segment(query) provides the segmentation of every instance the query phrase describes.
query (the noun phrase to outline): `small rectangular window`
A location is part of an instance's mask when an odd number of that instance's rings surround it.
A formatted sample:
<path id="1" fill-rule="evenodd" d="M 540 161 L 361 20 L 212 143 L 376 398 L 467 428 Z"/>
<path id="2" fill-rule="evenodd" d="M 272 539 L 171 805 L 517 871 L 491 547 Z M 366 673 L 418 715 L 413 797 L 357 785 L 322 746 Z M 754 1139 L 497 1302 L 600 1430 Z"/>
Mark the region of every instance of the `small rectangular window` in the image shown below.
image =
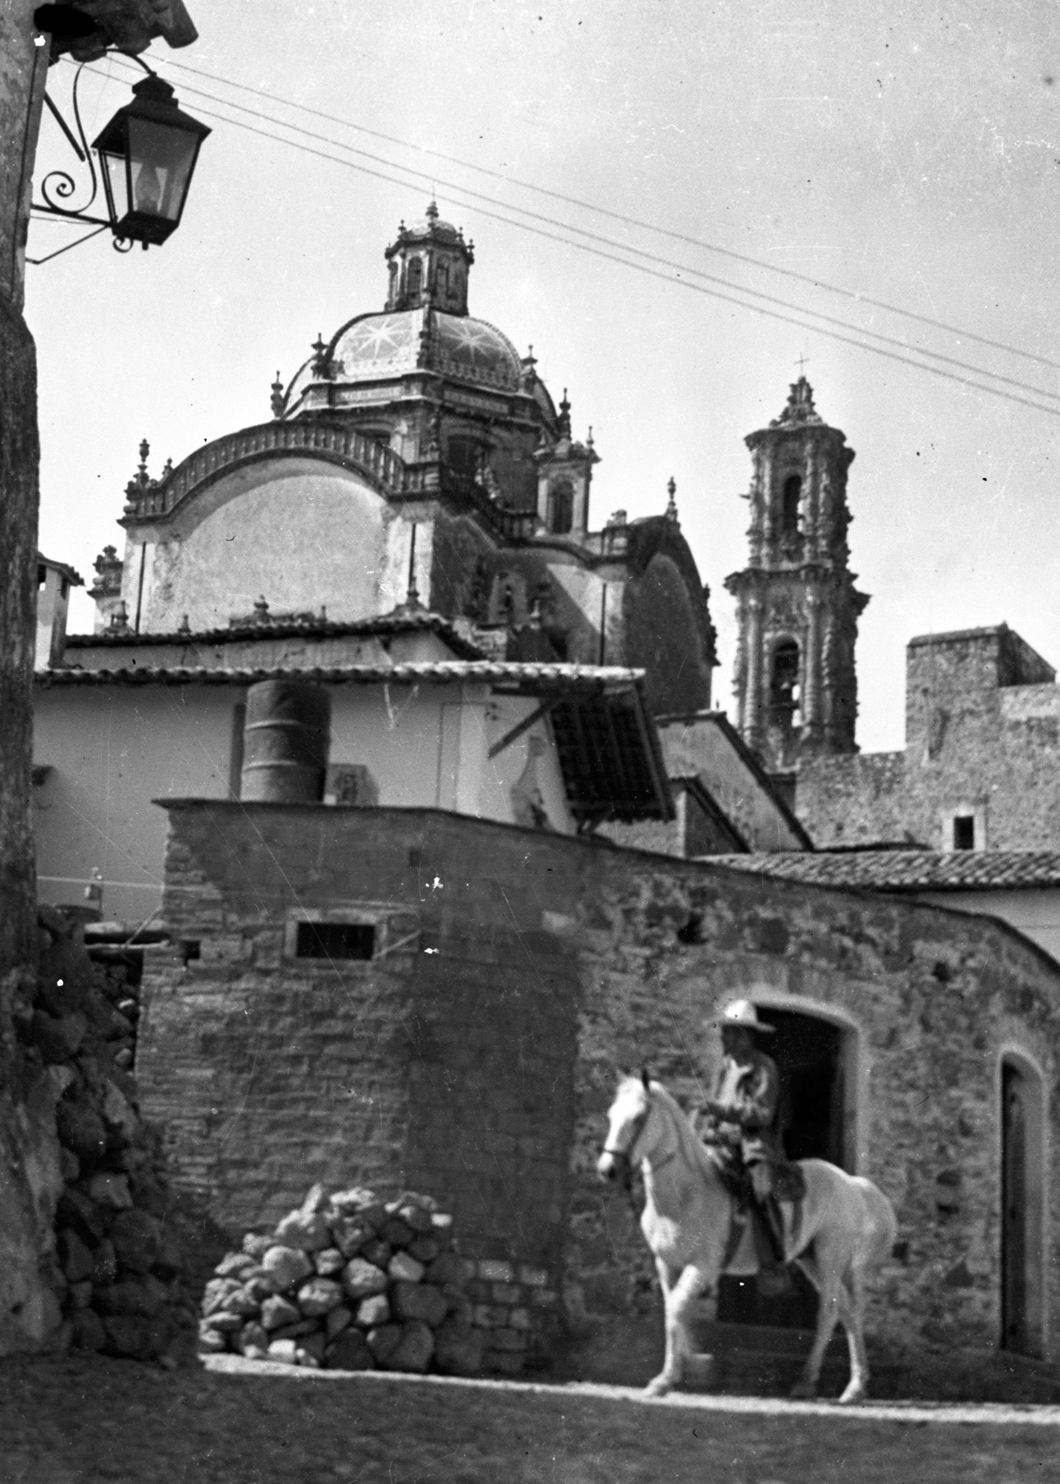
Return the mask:
<path id="1" fill-rule="evenodd" d="M 953 849 L 958 850 L 975 850 L 975 821 L 974 816 L 960 815 L 953 818 Z"/>
<path id="2" fill-rule="evenodd" d="M 301 958 L 328 959 L 350 959 L 369 960 L 374 956 L 375 926 L 371 924 L 361 924 L 334 922 L 302 922 L 297 923 L 295 955 Z"/>

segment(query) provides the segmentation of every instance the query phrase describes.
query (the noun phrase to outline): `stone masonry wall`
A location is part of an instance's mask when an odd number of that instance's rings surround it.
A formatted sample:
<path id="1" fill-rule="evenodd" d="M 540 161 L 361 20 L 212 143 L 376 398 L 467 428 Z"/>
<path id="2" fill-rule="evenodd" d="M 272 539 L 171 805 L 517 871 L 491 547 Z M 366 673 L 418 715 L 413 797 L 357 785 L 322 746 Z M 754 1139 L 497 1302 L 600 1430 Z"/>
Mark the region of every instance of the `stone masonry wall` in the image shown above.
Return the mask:
<path id="1" fill-rule="evenodd" d="M 146 967 L 138 1071 L 145 1112 L 168 1125 L 177 1177 L 205 1196 L 215 1217 L 234 1232 L 277 1215 L 313 1179 L 422 1189 L 452 1208 L 473 1256 L 539 1263 L 563 1292 L 566 1318 L 581 1335 L 658 1311 L 650 1264 L 625 1202 L 597 1184 L 594 1169 L 618 1072 L 645 1063 L 680 1097 L 694 1103 L 709 1079 L 714 1049 L 704 1024 L 728 995 L 752 992 L 764 1003 L 826 1016 L 847 1026 L 858 1041 L 857 1168 L 877 1181 L 897 1206 L 901 1243 L 871 1296 L 871 1331 L 895 1349 L 996 1345 L 999 1332 L 1000 1061 L 1016 1049 L 1054 1086 L 1060 1063 L 1060 969 L 1001 924 L 932 907 L 756 878 L 710 866 L 434 812 L 210 803 L 173 804 L 164 911 L 175 948 Z M 291 907 L 371 910 L 387 925 L 375 961 L 329 965 L 281 958 L 282 919 Z M 1051 1155 L 1044 1304 L 1047 1333 L 1060 1326 L 1056 1153 Z M 1050 1104 L 1046 1148 L 1060 1149 L 1060 1109 Z M 181 963 L 180 941 L 199 943 L 200 958 Z"/>
<path id="2" fill-rule="evenodd" d="M 1000 1060 L 1003 1049 L 1019 1049 L 1041 1069 L 1048 1088 L 1060 1067 L 1060 974 L 1046 957 L 992 922 L 857 894 L 738 879 L 721 868 L 645 860 L 631 864 L 609 854 L 591 906 L 579 924 L 587 997 L 583 1014 L 567 1276 L 569 1307 L 591 1318 L 651 1311 L 657 1304 L 642 1241 L 623 1203 L 601 1193 L 591 1174 L 616 1068 L 636 1069 L 644 1063 L 688 1105 L 696 1104 L 711 1081 L 715 1048 L 703 1024 L 727 998 L 752 992 L 762 1003 L 819 1012 L 856 1028 L 861 1081 L 857 1127 L 858 1171 L 871 1177 L 895 1203 L 900 1228 L 896 1254 L 870 1295 L 870 1331 L 898 1354 L 936 1347 L 993 1347 L 1000 1333 Z M 1060 1321 L 1055 1155 L 1048 1249 L 1043 1255 L 1048 1326 Z M 1049 1141 L 1060 1133 L 1060 1110 L 1053 1103 Z"/>
<path id="3" fill-rule="evenodd" d="M 957 813 L 975 813 L 978 848 L 1046 851 L 1060 846 L 1060 688 L 1046 679 L 1051 669 L 1010 630 L 1001 628 L 930 637 L 910 643 L 907 662 L 905 752 L 816 759 L 799 764 L 795 809 L 818 848 L 886 841 L 910 841 L 935 850 L 952 848 L 947 822 Z"/>
<path id="4" fill-rule="evenodd" d="M 231 1232 L 277 1219 L 311 1181 L 370 1184 L 385 1195 L 413 1187 L 446 1203 L 475 1257 L 555 1266 L 562 1246 L 564 1162 L 571 1129 L 577 981 L 569 950 L 548 933 L 526 930 L 525 886 L 517 880 L 498 883 L 465 858 L 465 841 L 446 815 L 304 807 L 198 805 L 172 810 L 164 912 L 176 946 L 148 954 L 138 1067 L 153 1115 L 166 1122 L 184 1185 L 207 1196 L 214 1219 Z M 301 959 L 284 955 L 284 919 L 303 908 L 340 907 L 376 924 L 377 952 L 372 962 Z M 392 832 L 407 818 L 435 821 L 433 829 Z M 182 941 L 194 941 L 201 956 L 186 962 Z"/>

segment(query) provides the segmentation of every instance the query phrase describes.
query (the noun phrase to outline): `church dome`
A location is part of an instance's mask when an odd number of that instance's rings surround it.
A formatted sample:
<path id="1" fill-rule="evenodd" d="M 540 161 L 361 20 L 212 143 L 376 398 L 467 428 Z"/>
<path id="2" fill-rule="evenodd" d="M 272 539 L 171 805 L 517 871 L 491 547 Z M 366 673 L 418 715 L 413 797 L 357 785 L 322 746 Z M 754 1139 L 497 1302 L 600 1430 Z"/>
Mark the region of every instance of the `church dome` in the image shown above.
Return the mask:
<path id="1" fill-rule="evenodd" d="M 467 313 L 467 277 L 474 260 L 473 247 L 458 228 L 441 219 L 432 200 L 421 222 L 400 225 L 395 241 L 384 251 L 388 267 L 388 296 L 383 311 L 358 315 L 344 324 L 326 346 L 320 340 L 314 348 L 316 353 L 299 371 L 285 396 L 275 387 L 277 415 L 287 416 L 333 408 L 343 402 L 341 388 L 391 379 L 417 370 L 434 372 L 448 379 L 507 393 L 523 391 L 526 371 L 514 345 L 494 326 Z"/>
<path id="2" fill-rule="evenodd" d="M 522 364 L 517 350 L 504 334 L 490 323 L 467 316 L 457 316 L 426 308 L 360 315 L 340 329 L 321 357 L 305 363 L 288 392 L 287 403 L 292 409 L 309 387 L 324 380 L 334 388 L 388 379 L 421 369 L 435 372 L 447 378 L 506 392 L 519 392 L 522 379 Z M 326 378 L 321 375 L 322 366 L 327 368 Z"/>

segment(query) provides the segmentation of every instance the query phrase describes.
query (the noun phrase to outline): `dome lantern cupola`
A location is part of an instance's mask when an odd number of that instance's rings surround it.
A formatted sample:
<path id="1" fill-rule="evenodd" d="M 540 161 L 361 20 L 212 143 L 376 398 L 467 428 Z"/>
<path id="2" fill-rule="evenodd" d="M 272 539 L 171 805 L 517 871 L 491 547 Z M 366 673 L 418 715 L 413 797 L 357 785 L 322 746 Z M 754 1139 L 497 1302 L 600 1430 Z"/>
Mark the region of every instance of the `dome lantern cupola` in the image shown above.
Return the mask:
<path id="1" fill-rule="evenodd" d="M 467 316 L 467 287 L 469 270 L 474 260 L 473 245 L 465 242 L 461 231 L 441 219 L 434 201 L 427 208 L 425 221 L 406 228 L 403 221 L 399 227 L 396 241 L 386 249 L 385 256 L 389 266 L 389 284 L 385 310 L 402 311 L 428 306 L 455 316 Z"/>

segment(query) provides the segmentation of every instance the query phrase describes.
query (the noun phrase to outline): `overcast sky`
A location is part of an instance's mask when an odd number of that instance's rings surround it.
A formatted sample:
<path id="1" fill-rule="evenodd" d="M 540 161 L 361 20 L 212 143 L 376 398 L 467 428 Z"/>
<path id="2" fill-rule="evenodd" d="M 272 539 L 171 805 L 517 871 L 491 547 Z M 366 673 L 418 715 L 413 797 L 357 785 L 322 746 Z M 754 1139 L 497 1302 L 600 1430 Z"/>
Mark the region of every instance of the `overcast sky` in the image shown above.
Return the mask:
<path id="1" fill-rule="evenodd" d="M 593 487 L 593 525 L 621 506 L 632 518 L 664 509 L 668 477 L 675 476 L 680 519 L 710 593 L 722 651 L 715 701 L 733 715 L 729 676 L 735 633 L 723 577 L 745 565 L 749 458 L 742 437 L 779 414 L 803 354 L 820 412 L 858 452 L 850 477 L 852 565 L 870 598 L 857 649 L 864 751 L 903 745 L 904 644 L 916 633 L 1006 622 L 1060 666 L 1060 535 L 1056 489 L 1059 418 L 694 291 L 663 266 L 661 279 L 493 219 L 518 205 L 776 296 L 799 310 L 817 310 L 900 340 L 1059 394 L 1058 368 L 985 347 L 968 333 L 1059 363 L 1060 28 L 1054 3 L 811 3 L 462 0 L 362 1 L 188 0 L 202 40 L 181 53 L 156 43 L 150 55 L 190 113 L 221 112 L 278 134 L 278 127 L 194 95 L 202 88 L 378 156 L 348 156 L 391 182 L 212 120 L 182 228 L 163 248 L 117 255 L 106 235 L 29 272 L 27 315 L 39 353 L 43 549 L 91 578 L 94 555 L 125 537 L 116 524 L 141 437 L 150 440 L 152 472 L 222 434 L 269 418 L 269 386 L 278 368 L 286 384 L 318 335 L 385 301 L 384 250 L 401 219 L 419 218 L 435 184 L 440 211 L 475 241 L 469 308 L 533 352 L 556 399 L 568 387 L 577 435 L 592 425 L 600 462 Z M 938 320 L 964 335 L 924 325 L 524 189 L 521 180 Z M 80 84 L 89 139 L 128 97 L 129 67 L 111 62 Z M 403 148 L 284 107 L 286 98 L 408 142 Z M 39 257 L 70 238 L 67 226 L 34 225 L 29 252 Z M 70 159 L 47 119 L 37 175 Z M 272 102 L 176 70 L 171 61 L 269 92 Z M 52 68 L 50 90 L 66 108 L 73 67 Z M 80 597 L 72 627 L 90 628 L 92 607 Z M 422 152 L 428 149 L 500 173 L 493 177 Z"/>

